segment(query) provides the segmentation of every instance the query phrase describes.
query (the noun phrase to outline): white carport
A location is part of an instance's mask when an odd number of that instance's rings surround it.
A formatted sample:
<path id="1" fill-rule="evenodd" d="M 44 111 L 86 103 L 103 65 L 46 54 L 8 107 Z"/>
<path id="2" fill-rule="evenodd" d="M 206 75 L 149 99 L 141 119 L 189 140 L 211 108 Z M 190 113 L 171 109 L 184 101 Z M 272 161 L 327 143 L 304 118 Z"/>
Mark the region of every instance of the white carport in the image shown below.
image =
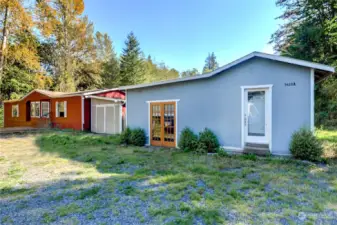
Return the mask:
<path id="1" fill-rule="evenodd" d="M 91 131 L 95 133 L 117 134 L 122 132 L 122 126 L 123 122 L 122 113 L 122 106 L 125 102 L 124 100 L 104 97 L 96 96 L 86 96 L 86 98 L 91 98 Z"/>

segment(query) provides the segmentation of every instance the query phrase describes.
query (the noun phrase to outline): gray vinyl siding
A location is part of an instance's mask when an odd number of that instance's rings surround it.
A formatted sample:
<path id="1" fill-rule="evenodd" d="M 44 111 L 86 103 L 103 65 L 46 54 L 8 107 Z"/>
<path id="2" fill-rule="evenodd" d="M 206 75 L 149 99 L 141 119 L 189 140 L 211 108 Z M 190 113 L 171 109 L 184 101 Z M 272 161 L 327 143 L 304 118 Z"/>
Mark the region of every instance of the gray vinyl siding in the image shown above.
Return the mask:
<path id="1" fill-rule="evenodd" d="M 229 146 L 241 148 L 241 86 L 264 85 L 272 84 L 272 154 L 289 154 L 288 148 L 291 136 L 293 132 L 303 126 L 310 127 L 310 68 L 302 67 L 285 63 L 259 58 L 254 58 L 247 61 L 221 73 L 211 78 L 177 83 L 138 89 L 133 89 L 127 90 L 127 125 L 132 128 L 139 127 L 144 128 L 148 134 L 149 118 L 148 105 L 145 101 L 179 99 L 177 103 L 178 109 L 177 117 L 178 131 L 178 138 L 181 131 L 184 127 L 189 127 L 196 132 L 199 132 L 206 127 L 214 131 L 218 137 L 222 146 Z M 290 82 L 295 82 L 297 86 L 284 86 Z"/>

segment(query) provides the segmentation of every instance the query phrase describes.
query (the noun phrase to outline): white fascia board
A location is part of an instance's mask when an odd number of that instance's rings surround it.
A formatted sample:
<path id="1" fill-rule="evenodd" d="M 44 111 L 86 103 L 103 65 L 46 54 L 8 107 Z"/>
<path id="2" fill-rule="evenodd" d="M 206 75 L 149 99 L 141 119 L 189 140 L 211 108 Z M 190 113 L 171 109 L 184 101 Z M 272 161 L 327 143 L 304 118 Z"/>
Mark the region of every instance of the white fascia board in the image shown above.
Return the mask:
<path id="1" fill-rule="evenodd" d="M 146 101 L 146 103 L 158 103 L 173 102 L 177 102 L 181 100 L 179 99 L 168 99 L 166 100 L 154 100 Z"/>
<path id="2" fill-rule="evenodd" d="M 91 98 L 96 99 L 109 101 L 116 102 L 120 102 L 124 103 L 126 101 L 122 99 L 109 98 L 107 97 L 93 96 L 85 96 L 85 98 Z"/>
<path id="3" fill-rule="evenodd" d="M 107 89 L 94 91 L 85 93 L 82 94 L 85 96 L 96 94 L 103 93 L 111 91 L 121 91 L 121 89 L 119 88 L 114 88 L 110 89 Z"/>

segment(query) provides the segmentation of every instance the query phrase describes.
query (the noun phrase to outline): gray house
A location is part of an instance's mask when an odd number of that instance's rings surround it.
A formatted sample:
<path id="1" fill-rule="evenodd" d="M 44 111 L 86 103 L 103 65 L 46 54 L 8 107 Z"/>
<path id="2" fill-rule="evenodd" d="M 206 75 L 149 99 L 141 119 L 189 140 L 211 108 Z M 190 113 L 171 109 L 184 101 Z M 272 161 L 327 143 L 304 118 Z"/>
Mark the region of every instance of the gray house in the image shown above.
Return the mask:
<path id="1" fill-rule="evenodd" d="M 145 129 L 148 137 L 148 145 L 176 147 L 178 143 L 180 133 L 183 128 L 188 127 L 197 132 L 201 131 L 206 127 L 212 130 L 218 137 L 221 145 L 226 149 L 232 151 L 242 151 L 249 149 L 257 151 L 262 150 L 267 150 L 276 155 L 290 155 L 288 148 L 292 133 L 302 127 L 308 127 L 314 130 L 314 85 L 334 72 L 334 68 L 329 66 L 275 55 L 253 52 L 210 73 L 196 76 L 160 82 L 122 87 L 121 89 L 126 91 L 126 120 L 127 126 L 134 128 L 139 127 Z"/>

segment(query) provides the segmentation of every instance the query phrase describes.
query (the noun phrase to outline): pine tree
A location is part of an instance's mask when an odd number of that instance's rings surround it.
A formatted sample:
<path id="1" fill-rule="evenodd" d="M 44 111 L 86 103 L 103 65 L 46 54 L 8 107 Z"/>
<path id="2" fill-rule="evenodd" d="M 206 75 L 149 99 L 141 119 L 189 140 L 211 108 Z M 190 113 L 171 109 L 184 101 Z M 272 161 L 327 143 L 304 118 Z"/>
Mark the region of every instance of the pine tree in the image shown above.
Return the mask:
<path id="1" fill-rule="evenodd" d="M 101 87 L 104 88 L 111 88 L 119 86 L 120 78 L 120 72 L 119 63 L 115 52 L 113 46 L 112 42 L 110 38 L 107 34 L 103 34 L 99 32 L 96 32 L 95 39 L 96 46 L 97 52 L 97 59 L 101 65 L 101 70 L 100 75 L 101 73 L 102 82 Z"/>
<path id="2" fill-rule="evenodd" d="M 205 65 L 203 69 L 203 73 L 206 73 L 211 72 L 218 68 L 218 62 L 216 61 L 216 57 L 214 53 L 214 52 L 210 53 L 209 54 L 205 61 Z"/>
<path id="3" fill-rule="evenodd" d="M 337 67 L 337 0 L 316 0 L 312 1 L 304 0 L 277 0 L 276 5 L 285 10 L 278 18 L 284 21 L 277 31 L 272 36 L 270 42 L 274 44 L 274 49 L 282 55 L 329 65 Z M 316 125 L 324 125 L 330 127 L 337 127 L 337 76 L 335 74 L 315 85 L 315 119 Z"/>
<path id="4" fill-rule="evenodd" d="M 132 31 L 127 37 L 127 39 L 125 42 L 126 47 L 123 50 L 122 54 L 120 58 L 120 85 L 130 85 L 142 83 L 145 81 L 145 70 L 144 61 L 142 57 L 142 53 L 140 47 L 139 48 L 139 43 Z"/>

